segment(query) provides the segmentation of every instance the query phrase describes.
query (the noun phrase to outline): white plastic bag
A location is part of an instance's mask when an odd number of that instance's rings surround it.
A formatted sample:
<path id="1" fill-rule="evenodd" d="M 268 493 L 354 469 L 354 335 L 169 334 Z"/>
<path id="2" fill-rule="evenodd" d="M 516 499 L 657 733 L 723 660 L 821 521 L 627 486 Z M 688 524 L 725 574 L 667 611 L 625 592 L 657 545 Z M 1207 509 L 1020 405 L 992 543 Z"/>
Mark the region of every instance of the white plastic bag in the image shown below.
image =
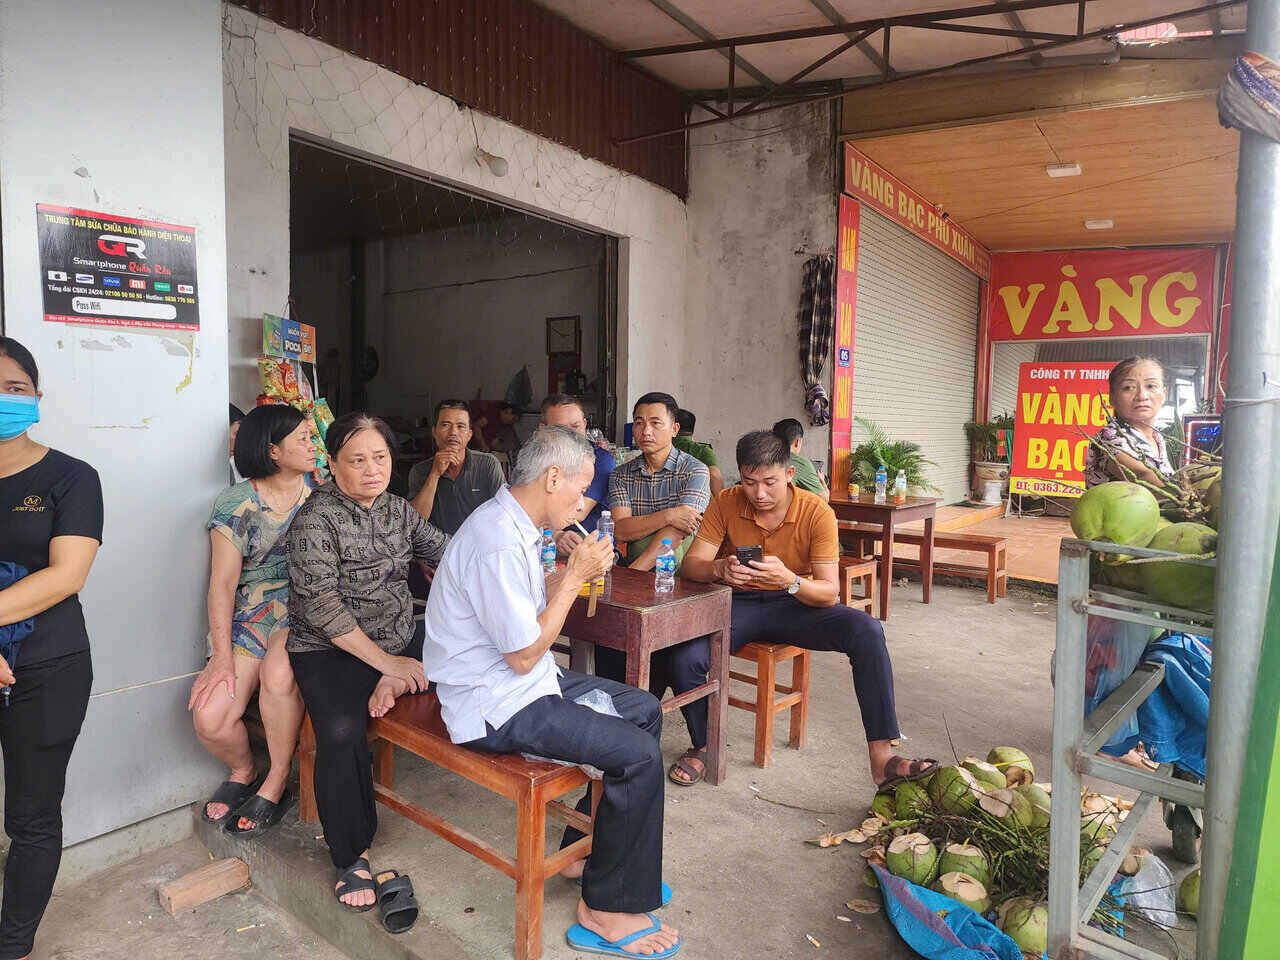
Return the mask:
<path id="1" fill-rule="evenodd" d="M 1135 910 L 1151 922 L 1166 930 L 1174 927 L 1176 922 L 1176 893 L 1173 875 L 1157 855 L 1148 852 L 1142 856 L 1139 871 L 1133 876 L 1124 878 L 1120 885 L 1119 895 L 1127 910 Z"/>
<path id="2" fill-rule="evenodd" d="M 595 688 L 574 699 L 574 703 L 584 706 L 598 713 L 621 718 L 612 700 L 611 696 L 602 689 Z M 528 760 L 538 762 L 549 762 L 565 766 L 575 765 L 571 762 L 553 759 L 530 754 L 524 752 L 523 757 Z M 593 779 L 602 779 L 603 773 L 599 769 L 587 764 L 580 764 L 583 771 Z"/>

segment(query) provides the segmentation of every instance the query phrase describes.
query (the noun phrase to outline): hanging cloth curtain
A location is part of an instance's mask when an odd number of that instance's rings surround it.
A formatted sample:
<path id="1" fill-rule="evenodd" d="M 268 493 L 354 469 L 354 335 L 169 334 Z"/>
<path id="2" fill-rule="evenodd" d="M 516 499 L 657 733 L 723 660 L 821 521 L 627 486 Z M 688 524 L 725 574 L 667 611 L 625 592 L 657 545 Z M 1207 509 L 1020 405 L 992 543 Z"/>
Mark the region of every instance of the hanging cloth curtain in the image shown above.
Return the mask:
<path id="1" fill-rule="evenodd" d="M 799 353 L 803 383 L 805 388 L 805 405 L 812 426 L 826 425 L 831 421 L 830 402 L 821 381 L 823 367 L 831 351 L 833 335 L 833 319 L 834 255 L 822 253 L 807 260 L 803 266 L 802 290 L 797 314 Z"/>

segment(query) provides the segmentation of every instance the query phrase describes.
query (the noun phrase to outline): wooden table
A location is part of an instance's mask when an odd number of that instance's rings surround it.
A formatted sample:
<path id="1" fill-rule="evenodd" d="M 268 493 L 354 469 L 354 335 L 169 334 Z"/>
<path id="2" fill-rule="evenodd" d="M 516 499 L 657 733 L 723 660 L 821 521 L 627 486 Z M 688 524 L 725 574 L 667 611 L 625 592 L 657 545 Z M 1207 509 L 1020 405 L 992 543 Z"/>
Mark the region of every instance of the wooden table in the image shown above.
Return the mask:
<path id="1" fill-rule="evenodd" d="M 677 578 L 673 593 L 655 594 L 653 573 L 618 567 L 612 571 L 608 591 L 598 599 L 595 617 L 586 617 L 588 599 L 580 596 L 572 606 L 562 631 L 572 642 L 574 668 L 588 673 L 595 645 L 623 651 L 626 655 L 626 684 L 648 690 L 652 653 L 701 636 L 710 635 L 710 670 L 707 682 L 685 693 L 662 700 L 664 714 L 699 699 L 708 698 L 709 723 L 706 781 L 718 785 L 725 777 L 726 761 L 725 741 L 727 720 L 730 647 L 731 589 L 725 585 L 699 583 Z"/>
<path id="2" fill-rule="evenodd" d="M 885 503 L 876 503 L 872 495 L 863 494 L 856 500 L 831 498 L 830 504 L 839 521 L 875 524 L 881 528 L 882 555 L 878 572 L 880 593 L 879 620 L 888 620 L 892 581 L 894 526 L 920 519 L 924 519 L 924 531 L 919 554 L 923 585 L 923 603 L 930 603 L 933 571 L 933 548 L 935 512 L 938 499 L 908 497 L 904 503 L 896 503 L 891 498 Z"/>

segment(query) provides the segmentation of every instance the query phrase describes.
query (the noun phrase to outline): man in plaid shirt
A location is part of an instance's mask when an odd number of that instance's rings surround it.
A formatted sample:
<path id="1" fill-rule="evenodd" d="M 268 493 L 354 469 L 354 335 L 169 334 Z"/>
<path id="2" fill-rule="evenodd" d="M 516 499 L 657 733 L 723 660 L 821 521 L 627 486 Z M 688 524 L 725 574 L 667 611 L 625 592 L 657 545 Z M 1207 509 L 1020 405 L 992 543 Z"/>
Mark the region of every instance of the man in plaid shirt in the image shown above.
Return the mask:
<path id="1" fill-rule="evenodd" d="M 615 540 L 628 544 L 629 567 L 640 570 L 652 570 L 663 539 L 670 539 L 676 551 L 678 565 L 694 534 L 710 501 L 710 480 L 708 468 L 696 458 L 673 447 L 673 440 L 678 430 L 677 419 L 678 404 L 669 394 L 652 392 L 640 397 L 633 409 L 633 438 L 643 455 L 615 468 L 609 480 L 608 501 L 615 523 Z"/>

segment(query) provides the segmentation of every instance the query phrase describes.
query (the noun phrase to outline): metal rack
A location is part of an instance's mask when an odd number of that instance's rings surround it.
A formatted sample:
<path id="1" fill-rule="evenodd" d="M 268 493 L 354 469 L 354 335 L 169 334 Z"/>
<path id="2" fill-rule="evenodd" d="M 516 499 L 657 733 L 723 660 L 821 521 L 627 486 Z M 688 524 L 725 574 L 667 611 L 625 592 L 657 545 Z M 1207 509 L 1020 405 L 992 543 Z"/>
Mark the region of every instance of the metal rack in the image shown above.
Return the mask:
<path id="1" fill-rule="evenodd" d="M 1088 925 L 1112 878 L 1133 844 L 1140 823 L 1158 798 L 1198 809 L 1205 806 L 1205 787 L 1173 778 L 1170 763 L 1150 772 L 1097 756 L 1097 752 L 1163 681 L 1163 666 L 1141 663 L 1131 676 L 1091 713 L 1084 715 L 1087 625 L 1089 615 L 1213 637 L 1213 615 L 1165 605 L 1128 591 L 1106 587 L 1090 587 L 1090 558 L 1092 553 L 1116 553 L 1116 544 L 1066 539 L 1060 545 L 1054 709 L 1050 845 L 1048 955 L 1056 960 L 1092 957 L 1102 960 L 1165 960 L 1164 956 Z M 1141 791 L 1136 803 L 1089 876 L 1080 884 L 1080 796 L 1084 774 Z M 1215 560 L 1195 560 L 1164 551 L 1125 547 L 1124 554 L 1137 557 L 1179 557 L 1185 563 L 1214 566 Z"/>

